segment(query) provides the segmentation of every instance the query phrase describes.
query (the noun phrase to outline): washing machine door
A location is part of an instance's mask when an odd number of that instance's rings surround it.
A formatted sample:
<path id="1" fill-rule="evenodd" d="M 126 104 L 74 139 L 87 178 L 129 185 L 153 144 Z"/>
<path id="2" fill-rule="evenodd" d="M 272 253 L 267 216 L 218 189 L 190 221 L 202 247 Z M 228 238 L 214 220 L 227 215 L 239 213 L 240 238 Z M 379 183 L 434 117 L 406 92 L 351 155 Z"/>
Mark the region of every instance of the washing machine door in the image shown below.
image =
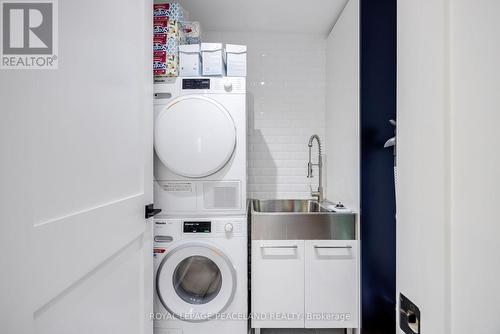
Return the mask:
<path id="1" fill-rule="evenodd" d="M 164 108 L 156 118 L 154 144 L 157 155 L 163 164 L 173 172 L 181 176 L 195 178 L 208 176 L 218 171 L 226 165 L 235 150 L 236 140 L 236 129 L 232 118 L 226 109 L 221 104 L 214 100 L 203 96 L 191 95 L 178 98 Z"/>
<path id="2" fill-rule="evenodd" d="M 159 299 L 168 312 L 180 319 L 191 322 L 200 322 L 209 320 L 224 311 L 232 303 L 236 287 L 236 272 L 228 257 L 219 249 L 209 243 L 193 242 L 178 246 L 168 252 L 158 268 L 156 278 L 156 288 Z"/>

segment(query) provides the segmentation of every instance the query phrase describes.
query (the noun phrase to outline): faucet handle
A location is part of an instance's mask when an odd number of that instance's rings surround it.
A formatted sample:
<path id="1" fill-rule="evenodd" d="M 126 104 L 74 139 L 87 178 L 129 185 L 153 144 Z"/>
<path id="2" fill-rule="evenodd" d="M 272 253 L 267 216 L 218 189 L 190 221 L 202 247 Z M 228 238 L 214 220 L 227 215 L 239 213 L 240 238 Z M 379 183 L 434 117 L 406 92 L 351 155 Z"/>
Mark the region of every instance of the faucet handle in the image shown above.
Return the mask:
<path id="1" fill-rule="evenodd" d="M 313 176 L 313 164 L 310 162 L 308 162 L 307 167 L 307 178 L 312 178 Z"/>

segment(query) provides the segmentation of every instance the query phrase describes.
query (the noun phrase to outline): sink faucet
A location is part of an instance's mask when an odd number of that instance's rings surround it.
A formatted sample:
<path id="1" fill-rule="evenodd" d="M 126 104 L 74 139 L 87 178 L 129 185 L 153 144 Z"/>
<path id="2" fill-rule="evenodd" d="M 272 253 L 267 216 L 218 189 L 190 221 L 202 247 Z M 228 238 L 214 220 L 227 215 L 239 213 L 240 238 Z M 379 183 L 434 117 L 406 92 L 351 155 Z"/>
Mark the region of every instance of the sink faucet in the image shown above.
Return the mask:
<path id="1" fill-rule="evenodd" d="M 318 166 L 318 172 L 319 174 L 318 181 L 319 179 L 317 191 L 312 191 L 311 187 L 311 196 L 317 198 L 318 202 L 322 202 L 323 200 L 322 172 L 322 162 L 321 143 L 320 139 L 318 135 L 315 134 L 310 137 L 308 144 L 309 152 L 309 160 L 307 166 L 308 171 L 307 175 L 308 179 L 313 177 L 313 166 Z M 313 165 L 311 158 L 311 152 L 313 145 L 313 140 L 316 140 L 318 144 L 318 163 Z"/>

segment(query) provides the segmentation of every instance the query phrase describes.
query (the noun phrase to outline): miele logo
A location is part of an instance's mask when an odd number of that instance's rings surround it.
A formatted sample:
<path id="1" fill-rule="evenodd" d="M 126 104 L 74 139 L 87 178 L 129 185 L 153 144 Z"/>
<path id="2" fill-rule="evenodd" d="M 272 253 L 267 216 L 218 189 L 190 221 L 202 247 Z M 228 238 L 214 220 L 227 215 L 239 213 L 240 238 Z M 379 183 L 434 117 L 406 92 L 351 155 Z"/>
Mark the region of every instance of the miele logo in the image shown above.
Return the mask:
<path id="1" fill-rule="evenodd" d="M 28 1 L 2 0 L 0 3 L 2 23 L 1 43 L 2 49 L 1 48 L 2 59 L 0 67 L 3 69 L 56 69 L 58 64 L 57 53 L 58 44 L 57 17 L 57 4 L 56 0 L 34 1 Z"/>

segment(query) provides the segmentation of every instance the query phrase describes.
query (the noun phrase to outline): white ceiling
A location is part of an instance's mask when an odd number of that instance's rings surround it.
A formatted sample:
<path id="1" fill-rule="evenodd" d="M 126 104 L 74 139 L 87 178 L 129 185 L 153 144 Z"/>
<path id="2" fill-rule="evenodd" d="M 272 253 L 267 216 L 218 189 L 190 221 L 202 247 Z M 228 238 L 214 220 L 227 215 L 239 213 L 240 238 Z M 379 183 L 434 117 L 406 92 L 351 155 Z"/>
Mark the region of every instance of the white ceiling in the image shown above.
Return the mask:
<path id="1" fill-rule="evenodd" d="M 328 34 L 340 15 L 348 0 L 179 0 L 184 9 L 188 11 L 190 20 L 200 21 L 203 30 L 210 31 L 267 32 L 303 33 L 312 34 Z"/>

